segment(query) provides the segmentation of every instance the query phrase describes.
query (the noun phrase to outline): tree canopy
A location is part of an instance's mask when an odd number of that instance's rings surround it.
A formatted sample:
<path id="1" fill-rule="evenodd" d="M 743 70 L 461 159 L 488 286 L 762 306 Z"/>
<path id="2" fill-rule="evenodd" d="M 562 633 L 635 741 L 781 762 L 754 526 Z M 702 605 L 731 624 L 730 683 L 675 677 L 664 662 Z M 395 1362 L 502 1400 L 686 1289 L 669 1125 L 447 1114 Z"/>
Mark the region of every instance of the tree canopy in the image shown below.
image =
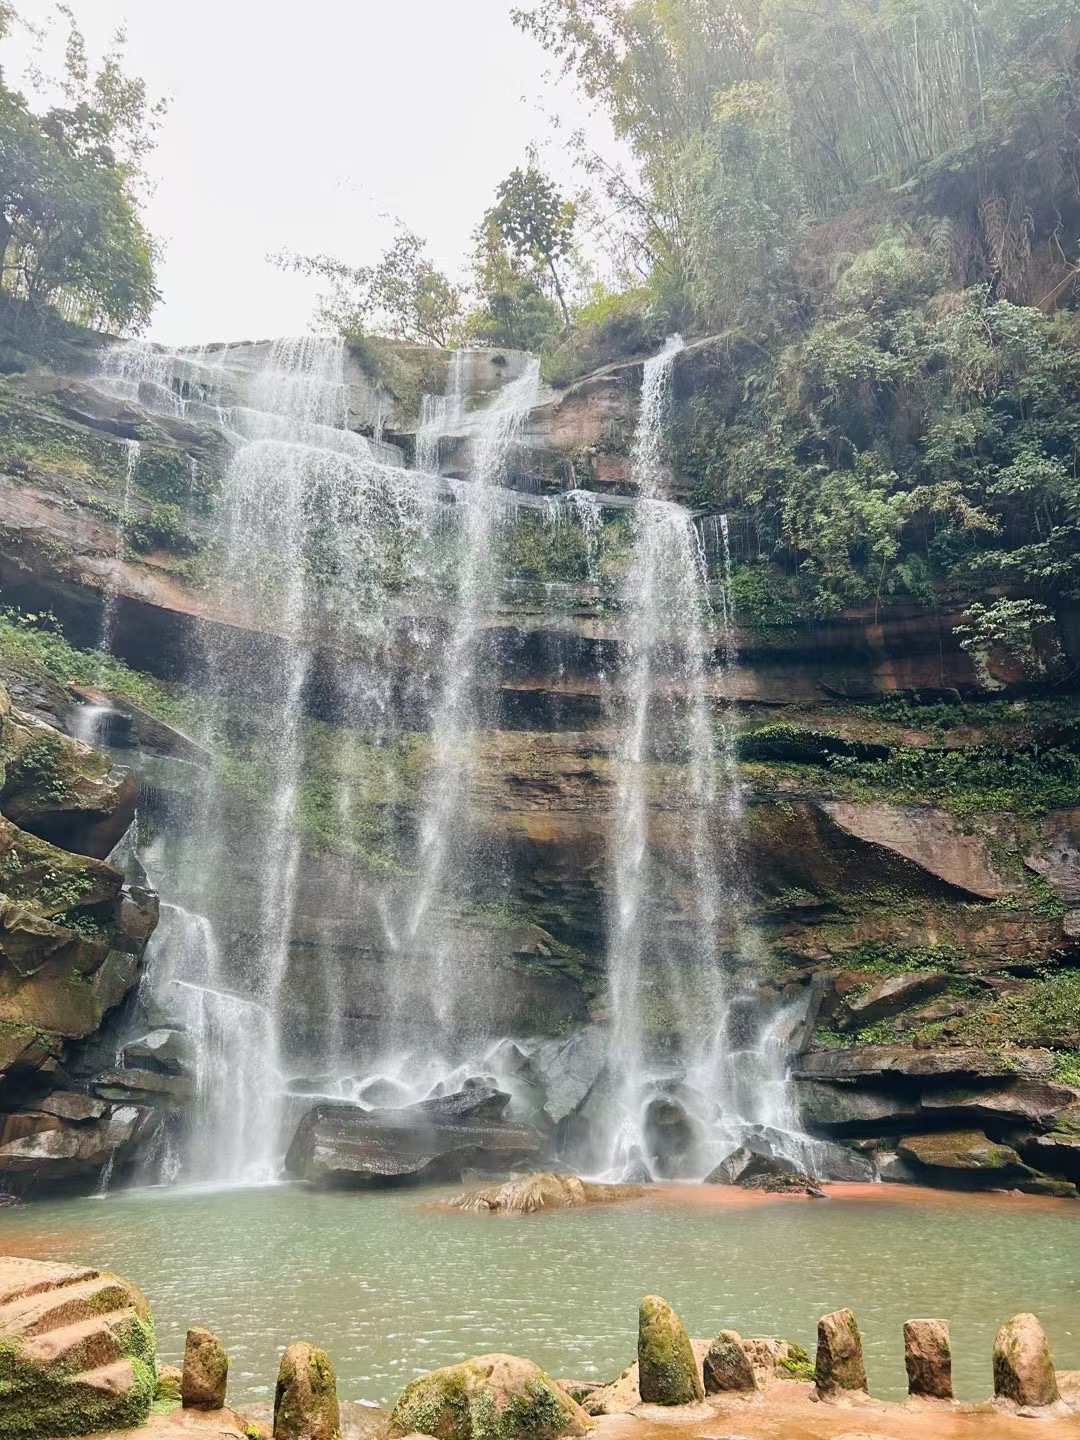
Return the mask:
<path id="1" fill-rule="evenodd" d="M 40 114 L 0 76 L 0 290 L 37 308 L 50 307 L 69 319 L 89 326 L 127 331 L 143 327 L 159 297 L 155 282 L 156 244 L 141 220 L 139 205 L 144 186 L 143 165 L 163 109 L 149 100 L 144 82 L 123 70 L 123 33 L 117 35 L 99 70 L 91 72 L 82 36 L 65 5 L 59 8 L 70 24 L 60 88 L 65 102 Z M 13 5 L 0 6 L 0 38 L 18 20 Z"/>

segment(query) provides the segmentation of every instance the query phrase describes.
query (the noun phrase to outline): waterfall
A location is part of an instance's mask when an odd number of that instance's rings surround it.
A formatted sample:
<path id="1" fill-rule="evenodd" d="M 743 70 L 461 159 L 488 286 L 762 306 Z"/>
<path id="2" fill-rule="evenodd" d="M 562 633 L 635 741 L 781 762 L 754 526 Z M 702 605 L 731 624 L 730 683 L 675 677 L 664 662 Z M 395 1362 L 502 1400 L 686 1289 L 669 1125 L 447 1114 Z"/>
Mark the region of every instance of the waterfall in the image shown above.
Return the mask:
<path id="1" fill-rule="evenodd" d="M 115 629 L 119 595 L 119 571 L 123 564 L 127 535 L 131 521 L 133 490 L 135 484 L 141 453 L 140 443 L 136 440 L 127 440 L 126 445 L 125 475 L 122 502 L 116 524 L 116 539 L 112 565 L 108 578 L 105 591 L 98 648 L 105 656 L 111 652 Z"/>
<path id="2" fill-rule="evenodd" d="M 493 727 L 506 539 L 523 511 L 539 512 L 538 525 L 577 526 L 589 599 L 607 604 L 608 560 L 625 565 L 616 600 L 620 661 L 598 671 L 612 743 L 613 802 L 608 835 L 606 952 L 609 1004 L 606 1071 L 590 1096 L 588 1168 L 610 1176 L 702 1178 L 752 1124 L 795 1133 L 785 1080 L 785 1017 L 760 1004 L 746 975 L 737 847 L 741 809 L 730 693 L 736 662 L 725 520 L 698 519 L 671 498 L 665 434 L 678 339 L 646 364 L 632 463 L 637 499 L 573 489 L 551 499 L 527 493 L 524 427 L 541 394 L 538 362 L 467 414 L 471 351 L 453 355 L 443 396 L 424 402 L 413 469 L 348 427 L 356 412 L 340 339 L 309 337 L 211 352 L 120 346 L 107 361 L 102 386 L 169 416 L 216 426 L 231 450 L 215 512 L 217 573 L 195 668 L 212 768 L 160 878 L 167 903 L 151 949 L 150 983 L 157 1014 L 190 1035 L 197 1097 L 178 1151 L 163 1130 L 161 1166 L 186 1181 L 249 1183 L 276 1178 L 297 1106 L 322 1093 L 369 1103 L 406 1103 L 490 1074 L 512 1091 L 523 1083 L 496 1044 L 485 993 L 511 971 L 468 917 L 500 890 L 487 858 L 478 801 L 483 732 Z M 338 937 L 311 931 L 324 912 L 322 888 L 344 882 L 324 910 L 350 916 Z M 448 434 L 462 478 L 440 477 Z M 663 1134 L 678 1131 L 677 1157 L 664 1150 Z M 518 1035 L 527 1053 L 538 1037 Z"/>
<path id="3" fill-rule="evenodd" d="M 436 697 L 431 718 L 432 757 L 426 787 L 429 798 L 420 819 L 417 861 L 418 881 L 403 927 L 393 932 L 391 1009 L 403 1026 L 405 1005 L 415 1005 L 418 989 L 431 995 L 434 1023 L 447 1057 L 479 1017 L 463 959 L 445 933 L 445 919 L 435 907 L 450 886 L 459 899 L 467 892 L 466 860 L 459 848 L 468 806 L 472 768 L 476 762 L 474 734 L 484 719 L 478 666 L 484 622 L 497 597 L 500 573 L 493 545 L 500 523 L 507 512 L 507 497 L 499 486 L 526 419 L 537 402 L 540 363 L 532 360 L 520 377 L 506 386 L 475 422 L 470 480 L 454 483 L 455 505 L 460 511 L 461 546 L 449 634 L 442 645 L 436 672 Z M 426 973 L 416 975 L 418 961 Z"/>
<path id="4" fill-rule="evenodd" d="M 163 1011 L 185 1031 L 191 1049 L 195 1094 L 178 1165 L 164 1140 L 158 1166 L 151 1168 L 153 1180 L 182 1178 L 189 1183 L 256 1183 L 273 1178 L 272 1155 L 266 1157 L 261 1140 L 253 1148 L 250 1138 L 267 1136 L 275 1125 L 279 1086 L 274 1019 L 266 1008 L 221 988 L 228 983 L 221 950 L 209 919 L 173 904 L 164 904 L 148 956 L 152 1008 Z"/>
<path id="5" fill-rule="evenodd" d="M 737 841 L 742 799 L 736 764 L 734 719 L 728 697 L 736 653 L 724 567 L 713 603 L 703 538 L 687 509 L 669 499 L 665 436 L 673 367 L 683 342 L 676 336 L 646 365 L 631 464 L 639 496 L 632 519 L 632 550 L 621 597 L 624 653 L 610 702 L 619 737 L 610 845 L 607 962 L 611 1012 L 606 1101 L 596 1162 L 609 1177 L 700 1178 L 736 1144 L 740 1126 L 785 1122 L 783 1059 L 739 974 L 742 945 Z"/>

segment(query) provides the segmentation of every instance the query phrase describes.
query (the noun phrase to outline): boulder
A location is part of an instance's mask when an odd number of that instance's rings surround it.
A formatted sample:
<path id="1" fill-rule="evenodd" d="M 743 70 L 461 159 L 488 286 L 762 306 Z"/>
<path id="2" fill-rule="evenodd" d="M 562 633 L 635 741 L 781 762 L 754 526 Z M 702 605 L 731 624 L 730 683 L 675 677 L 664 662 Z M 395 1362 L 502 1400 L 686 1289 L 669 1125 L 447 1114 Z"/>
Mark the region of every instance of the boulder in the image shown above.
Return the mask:
<path id="1" fill-rule="evenodd" d="M 818 1324 L 815 1370 L 815 1387 L 821 1397 L 831 1397 L 842 1391 L 866 1391 L 867 1383 L 861 1337 L 855 1317 L 849 1309 L 842 1309 L 822 1317 Z"/>
<path id="2" fill-rule="evenodd" d="M 788 1159 L 775 1154 L 769 1142 L 761 1137 L 747 1136 L 742 1145 L 718 1164 L 705 1180 L 706 1184 L 734 1185 L 750 1189 L 763 1189 L 773 1193 L 802 1192 L 814 1188 L 811 1179 Z"/>
<path id="3" fill-rule="evenodd" d="M 585 1182 L 575 1176 L 546 1172 L 511 1181 L 492 1189 L 467 1192 L 443 1202 L 446 1208 L 470 1211 L 529 1214 L 544 1210 L 578 1208 L 596 1204 L 615 1203 L 639 1197 L 647 1192 L 640 1186 Z"/>
<path id="4" fill-rule="evenodd" d="M 739 1334 L 731 1329 L 720 1332 L 712 1342 L 703 1362 L 703 1378 L 705 1395 L 734 1391 L 742 1392 L 757 1390 L 757 1382 L 753 1365 Z"/>
<path id="5" fill-rule="evenodd" d="M 338 1440 L 341 1424 L 334 1372 L 326 1352 L 305 1342 L 297 1342 L 287 1346 L 281 1361 L 274 1399 L 273 1422 L 273 1440 Z"/>
<path id="6" fill-rule="evenodd" d="M 665 1095 L 652 1099 L 646 1107 L 643 1122 L 643 1131 L 647 1153 L 647 1164 L 651 1174 L 664 1179 L 684 1178 L 694 1170 L 694 1161 L 702 1135 L 700 1128 L 691 1117 L 686 1107 L 676 1097 Z"/>
<path id="7" fill-rule="evenodd" d="M 126 1045 L 122 1052 L 123 1066 L 127 1069 L 156 1072 L 168 1076 L 179 1076 L 183 1074 L 190 1059 L 190 1045 L 182 1031 L 161 1027 Z"/>
<path id="8" fill-rule="evenodd" d="M 953 1399 L 951 1347 L 947 1320 L 919 1319 L 906 1322 L 903 1329 L 909 1395 L 945 1400 Z"/>
<path id="9" fill-rule="evenodd" d="M 1054 1128 L 1045 1134 L 1032 1137 L 1020 1143 L 1019 1148 L 1025 1161 L 1036 1168 L 1049 1170 L 1060 1174 L 1075 1182 L 1080 1182 L 1080 1129 L 1062 1125 L 1059 1118 Z"/>
<path id="10" fill-rule="evenodd" d="M 808 1161 L 816 1178 L 845 1183 L 871 1183 L 877 1178 L 875 1166 L 871 1160 L 846 1145 L 830 1141 L 819 1140 L 811 1142 L 807 1147 Z"/>
<path id="11" fill-rule="evenodd" d="M 531 1057 L 534 1068 L 546 1090 L 545 1112 L 553 1123 L 557 1123 L 572 1114 L 580 1105 L 599 1078 L 608 1058 L 608 1036 L 598 1026 L 589 1026 L 574 1033 L 568 1039 L 542 1041 Z"/>
<path id="12" fill-rule="evenodd" d="M 302 1118 L 286 1156 L 286 1170 L 313 1184 L 343 1187 L 391 1182 L 460 1181 L 466 1170 L 501 1171 L 528 1164 L 542 1150 L 543 1138 L 531 1128 L 502 1118 L 510 1097 L 490 1087 L 475 1087 L 398 1109 L 368 1111 L 359 1106 L 328 1102 L 316 1106 Z"/>
<path id="13" fill-rule="evenodd" d="M 138 788 L 135 777 L 127 771 L 115 771 L 106 756 L 11 706 L 5 691 L 0 692 L 0 813 L 21 829 L 67 851 L 103 860 L 118 843 L 134 819 Z"/>
<path id="14" fill-rule="evenodd" d="M 639 1313 L 638 1356 L 638 1382 L 642 1402 L 670 1406 L 695 1403 L 704 1399 L 703 1379 L 689 1337 L 682 1323 L 669 1304 L 659 1296 L 646 1296 L 641 1301 Z"/>
<path id="15" fill-rule="evenodd" d="M 95 1175 L 115 1157 L 124 1158 L 151 1131 L 154 1112 L 146 1107 L 126 1106 L 110 1107 L 105 1117 L 97 1121 L 68 1124 L 50 1115 L 35 1116 L 28 1114 L 13 1116 L 3 1128 L 5 1140 L 0 1146 L 0 1177 L 31 1177 L 37 1182 L 59 1183 Z M 27 1128 L 16 1138 L 6 1139 L 11 1124 L 23 1121 Z"/>
<path id="16" fill-rule="evenodd" d="M 403 1437 L 419 1433 L 441 1440 L 491 1440 L 492 1436 L 506 1436 L 508 1440 L 553 1440 L 559 1436 L 582 1436 L 593 1426 L 592 1420 L 574 1400 L 531 1361 L 504 1354 L 488 1354 L 423 1375 L 406 1387 L 391 1411 L 390 1436 Z"/>
<path id="17" fill-rule="evenodd" d="M 178 1406 L 182 1405 L 182 1383 L 183 1373 L 181 1367 L 167 1365 L 158 1367 L 154 1401 L 155 1407 Z"/>
<path id="18" fill-rule="evenodd" d="M 228 1356 L 223 1346 L 213 1332 L 201 1327 L 193 1327 L 187 1331 L 182 1374 L 181 1396 L 184 1409 L 220 1410 L 225 1403 L 228 1369 Z"/>
<path id="19" fill-rule="evenodd" d="M 75 1124 L 87 1123 L 101 1119 L 109 1108 L 106 1102 L 81 1092 L 67 1091 L 56 1091 L 34 1102 L 35 1110 Z"/>
<path id="20" fill-rule="evenodd" d="M 938 1132 L 905 1137 L 896 1145 L 899 1159 L 951 1176 L 954 1181 L 997 1186 L 1031 1177 L 1031 1171 L 1021 1160 L 1017 1152 L 1009 1146 L 991 1141 L 982 1131 Z"/>
<path id="21" fill-rule="evenodd" d="M 23 1259 L 0 1258 L 0 1440 L 44 1440 L 48 1437 L 84 1435 L 142 1425 L 149 1415 L 156 1388 L 154 1338 L 148 1303 L 137 1288 L 115 1276 L 92 1268 Z"/>
<path id="22" fill-rule="evenodd" d="M 993 1350 L 993 1368 L 995 1397 L 1025 1408 L 1035 1408 L 1054 1404 L 1060 1398 L 1051 1352 L 1042 1325 L 1034 1314 L 1024 1313 L 1014 1317 L 999 1328 L 995 1338 Z"/>
<path id="23" fill-rule="evenodd" d="M 767 1384 L 776 1379 L 812 1381 L 814 1377 L 814 1364 L 805 1349 L 793 1341 L 771 1337 L 755 1337 L 742 1340 L 743 1348 L 753 1368 L 759 1385 Z"/>
<path id="24" fill-rule="evenodd" d="M 882 978 L 862 994 L 847 1001 L 840 1027 L 846 1029 L 856 1029 L 879 1020 L 894 1017 L 911 1005 L 940 993 L 950 982 L 950 976 L 944 972 L 916 971 Z"/>

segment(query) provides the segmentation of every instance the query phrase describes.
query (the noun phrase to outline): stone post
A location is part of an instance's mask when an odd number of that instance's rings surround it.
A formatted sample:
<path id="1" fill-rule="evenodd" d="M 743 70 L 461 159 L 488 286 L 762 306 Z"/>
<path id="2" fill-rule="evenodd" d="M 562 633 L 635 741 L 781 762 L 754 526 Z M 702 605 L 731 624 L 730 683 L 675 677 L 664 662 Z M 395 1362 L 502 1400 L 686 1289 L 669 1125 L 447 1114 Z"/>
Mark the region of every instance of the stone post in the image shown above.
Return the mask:
<path id="1" fill-rule="evenodd" d="M 187 1332 L 181 1382 L 181 1398 L 184 1409 L 219 1410 L 225 1406 L 228 1365 L 228 1356 L 220 1341 L 211 1331 L 201 1327 L 194 1327 Z"/>
<path id="2" fill-rule="evenodd" d="M 906 1322 L 903 1328 L 909 1395 L 945 1400 L 953 1399 L 951 1354 L 948 1321 L 931 1319 L 919 1319 Z"/>
<path id="3" fill-rule="evenodd" d="M 645 1296 L 641 1302 L 639 1316 L 638 1356 L 640 1396 L 643 1402 L 670 1406 L 688 1404 L 704 1400 L 703 1380 L 688 1335 L 681 1321 L 667 1302 L 658 1296 Z"/>
<path id="4" fill-rule="evenodd" d="M 340 1419 L 335 1376 L 326 1352 L 307 1343 L 298 1342 L 288 1346 L 282 1358 L 274 1400 L 273 1440 L 335 1440 L 340 1434 Z"/>
<path id="5" fill-rule="evenodd" d="M 818 1325 L 818 1337 L 815 1367 L 815 1386 L 820 1397 L 834 1396 L 840 1391 L 866 1391 L 867 1383 L 860 1332 L 853 1313 L 848 1309 L 842 1309 L 822 1317 Z"/>
<path id="6" fill-rule="evenodd" d="M 1034 1314 L 1024 1313 L 1014 1317 L 998 1329 L 993 1348 L 993 1368 L 995 1397 L 1013 1402 L 1023 1408 L 1038 1408 L 1053 1404 L 1060 1398 L 1052 1356 L 1043 1327 Z"/>

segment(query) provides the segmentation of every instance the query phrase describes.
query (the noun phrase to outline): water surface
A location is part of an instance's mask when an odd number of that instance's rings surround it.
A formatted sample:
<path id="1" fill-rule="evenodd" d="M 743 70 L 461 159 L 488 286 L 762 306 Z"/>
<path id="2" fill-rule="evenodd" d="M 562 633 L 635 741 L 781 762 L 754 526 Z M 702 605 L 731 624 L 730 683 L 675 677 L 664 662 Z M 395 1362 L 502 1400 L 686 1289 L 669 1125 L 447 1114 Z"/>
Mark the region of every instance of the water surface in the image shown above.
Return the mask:
<path id="1" fill-rule="evenodd" d="M 423 1209 L 416 1192 L 320 1194 L 297 1187 L 213 1192 L 142 1191 L 96 1200 L 55 1201 L 0 1213 L 0 1251 L 102 1265 L 136 1281 L 152 1300 L 163 1360 L 178 1362 L 187 1326 L 205 1324 L 220 1335 L 231 1353 L 230 1398 L 234 1405 L 269 1395 L 283 1345 L 310 1338 L 329 1349 L 343 1398 L 388 1403 L 414 1374 L 483 1351 L 502 1350 L 528 1356 L 555 1375 L 603 1379 L 614 1375 L 635 1356 L 637 1301 L 646 1291 L 664 1294 L 697 1336 L 732 1327 L 744 1334 L 784 1334 L 812 1349 L 818 1316 L 843 1304 L 853 1307 L 863 1330 L 871 1389 L 882 1398 L 901 1398 L 905 1389 L 901 1327 L 906 1318 L 941 1316 L 951 1321 L 956 1385 L 961 1398 L 983 1398 L 991 1391 L 990 1347 L 996 1325 L 1018 1311 L 1035 1310 L 1047 1328 L 1059 1368 L 1080 1368 L 1080 1205 L 1002 1196 L 960 1196 L 877 1187 L 820 1203 L 799 1199 L 745 1200 L 701 1187 L 625 1205 L 528 1217 L 460 1215 Z"/>

